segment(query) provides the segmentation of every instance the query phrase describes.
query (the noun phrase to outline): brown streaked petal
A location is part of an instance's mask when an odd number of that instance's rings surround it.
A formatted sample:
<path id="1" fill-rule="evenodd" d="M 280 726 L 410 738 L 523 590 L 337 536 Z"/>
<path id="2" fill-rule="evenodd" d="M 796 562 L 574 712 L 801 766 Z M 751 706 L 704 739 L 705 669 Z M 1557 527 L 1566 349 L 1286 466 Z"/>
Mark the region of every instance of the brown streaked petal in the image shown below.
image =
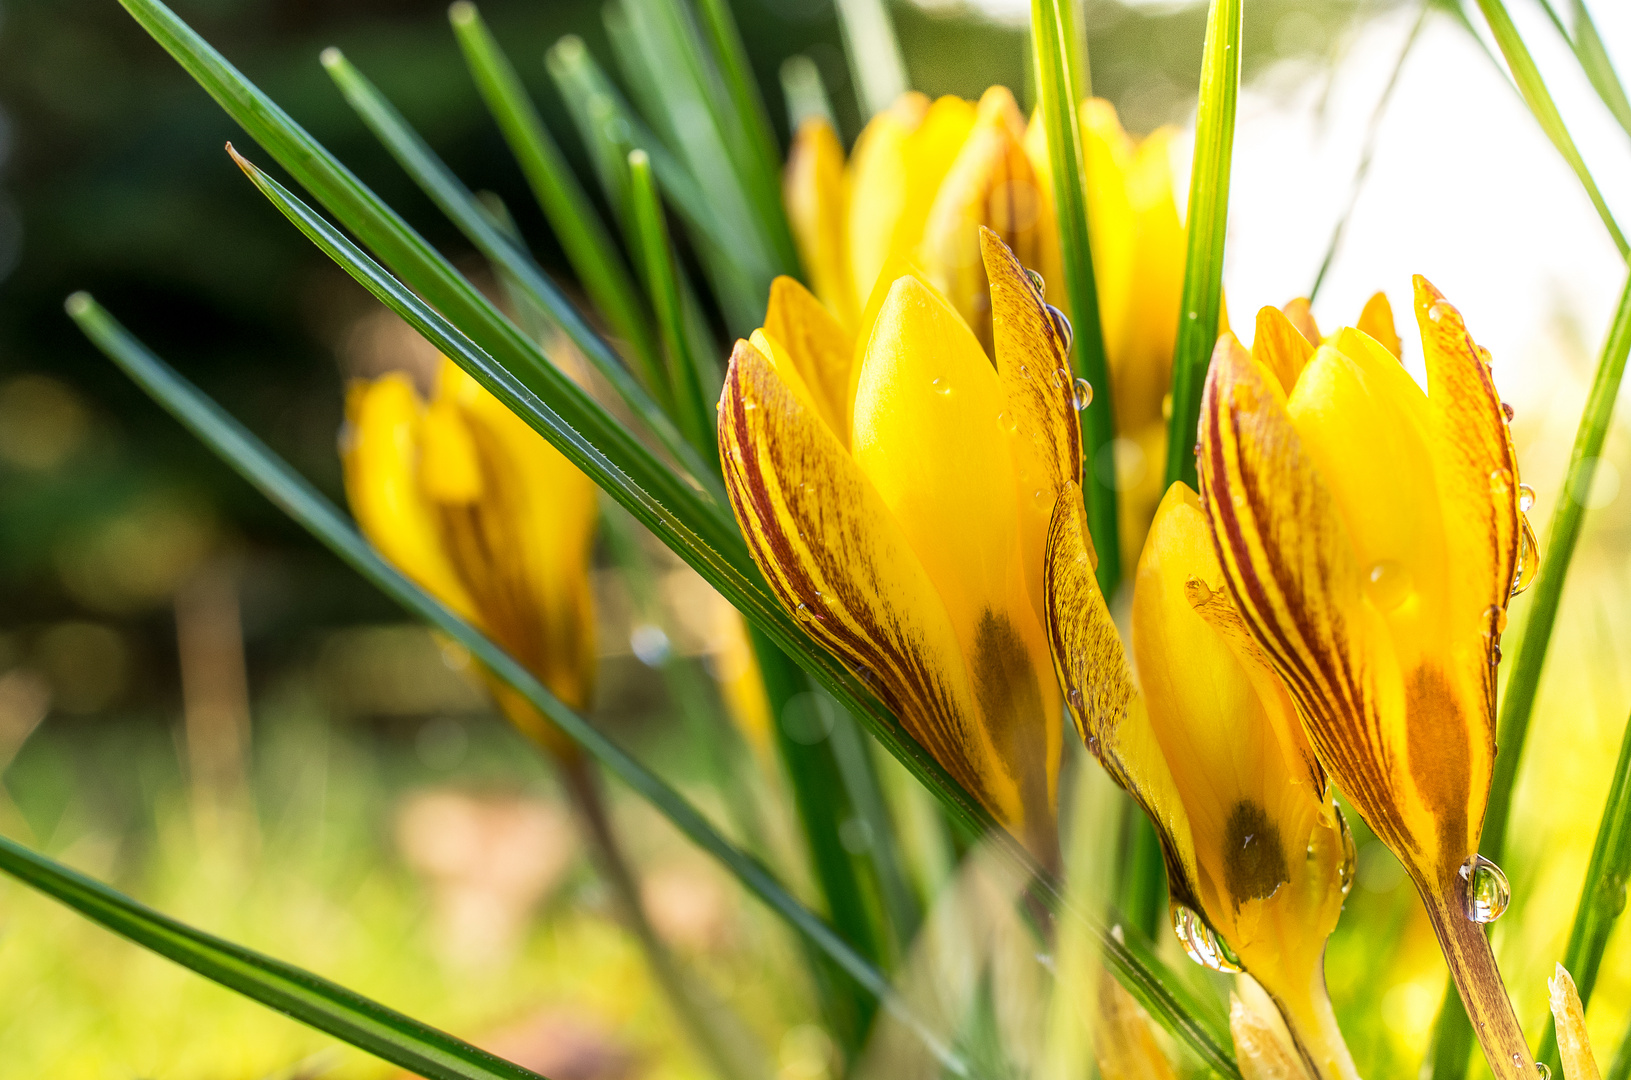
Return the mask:
<path id="1" fill-rule="evenodd" d="M 770 362 L 748 342 L 736 343 L 721 400 L 719 433 L 727 490 L 751 551 L 775 594 L 816 640 L 866 680 L 921 744 L 1000 819 L 1018 832 L 1025 820 L 1019 789 L 980 724 L 974 689 L 955 632 L 942 600 L 892 515 L 799 387 L 780 378 Z"/>
<path id="2" fill-rule="evenodd" d="M 1317 341 L 1311 342 L 1280 309 L 1264 306 L 1258 313 L 1252 350 L 1252 356 L 1265 365 L 1274 373 L 1285 395 L 1289 396 L 1304 368 L 1315 352 Z"/>
<path id="3" fill-rule="evenodd" d="M 1201 493 L 1231 600 L 1292 694 L 1315 752 L 1375 831 L 1400 853 L 1416 850 L 1420 844 L 1405 816 L 1393 773 L 1395 730 L 1384 730 L 1376 673 L 1387 640 L 1373 609 L 1365 603 L 1359 569 L 1335 501 L 1316 469 L 1287 411 L 1286 397 L 1274 373 L 1225 334 L 1214 353 L 1202 404 L 1199 465 Z"/>
<path id="4" fill-rule="evenodd" d="M 816 400 L 817 406 L 840 442 L 848 448 L 853 404 L 851 366 L 855 358 L 854 340 L 844 324 L 802 284 L 787 276 L 779 276 L 773 280 L 763 329 L 770 337 L 784 346 Z"/>

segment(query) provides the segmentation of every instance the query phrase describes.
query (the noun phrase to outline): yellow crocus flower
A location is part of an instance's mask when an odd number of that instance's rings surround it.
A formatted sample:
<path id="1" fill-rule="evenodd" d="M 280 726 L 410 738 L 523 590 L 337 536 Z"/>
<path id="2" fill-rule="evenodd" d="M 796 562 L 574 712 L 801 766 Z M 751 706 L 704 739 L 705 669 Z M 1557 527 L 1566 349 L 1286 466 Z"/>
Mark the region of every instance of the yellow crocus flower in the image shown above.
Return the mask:
<path id="1" fill-rule="evenodd" d="M 753 555 L 777 596 L 817 640 L 872 686 L 918 741 L 999 819 L 1044 859 L 1056 858 L 1055 795 L 1061 749 L 1060 708 L 1043 621 L 1042 575 L 1049 518 L 1062 493 L 1079 506 L 1080 443 L 1062 331 L 1013 253 L 989 229 L 982 233 L 996 356 L 993 366 L 966 322 L 932 283 L 911 272 L 880 286 L 866 333 L 859 341 L 805 288 L 784 277 L 773 285 L 765 327 L 735 346 L 720 403 L 719 435 L 727 489 Z"/>
<path id="2" fill-rule="evenodd" d="M 594 611 L 588 570 L 596 516 L 595 486 L 553 447 L 452 362 L 443 359 L 433 400 L 423 402 L 408 375 L 399 372 L 351 384 L 346 402 L 347 426 L 342 448 L 347 495 L 362 531 L 388 561 L 500 644 L 567 704 L 581 710 L 589 705 L 596 665 Z M 511 688 L 488 679 L 503 711 L 521 730 L 564 759 L 576 760 L 577 748 Z"/>
<path id="3" fill-rule="evenodd" d="M 1484 901 L 1499 873 L 1475 857 L 1494 759 L 1496 668 L 1507 605 L 1535 563 L 1534 546 L 1521 508 L 1516 457 L 1485 351 L 1472 340 L 1458 311 L 1419 276 L 1414 297 L 1431 393 L 1424 393 L 1382 341 L 1358 329 L 1344 329 L 1316 348 L 1275 309 L 1264 309 L 1250 354 L 1226 333 L 1214 353 L 1201 413 L 1199 469 L 1203 498 L 1228 597 L 1287 688 L 1315 754 L 1377 835 L 1395 852 L 1418 887 L 1496 1076 L 1529 1078 L 1533 1067 L 1479 920 L 1492 917 Z"/>
<path id="4" fill-rule="evenodd" d="M 989 355 L 992 348 L 991 314 L 981 250 L 980 227 L 992 229 L 1026 266 L 1042 275 L 1050 301 L 1061 304 L 1061 259 L 1057 229 L 1025 147 L 1026 122 L 1008 89 L 995 85 L 976 104 L 950 95 L 933 101 L 918 92 L 908 93 L 871 121 L 856 142 L 847 166 L 839 140 L 825 119 L 806 119 L 795 137 L 784 180 L 784 197 L 802 260 L 816 294 L 846 330 L 856 333 L 881 275 L 893 280 L 902 261 L 914 264 L 964 318 Z"/>

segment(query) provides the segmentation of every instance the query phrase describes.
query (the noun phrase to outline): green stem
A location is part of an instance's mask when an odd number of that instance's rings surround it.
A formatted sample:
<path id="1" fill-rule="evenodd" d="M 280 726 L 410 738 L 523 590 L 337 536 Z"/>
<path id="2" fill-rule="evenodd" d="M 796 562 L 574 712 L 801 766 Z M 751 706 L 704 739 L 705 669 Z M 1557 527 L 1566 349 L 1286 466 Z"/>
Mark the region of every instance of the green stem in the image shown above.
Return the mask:
<path id="1" fill-rule="evenodd" d="M 1211 356 L 1217 341 L 1222 299 L 1222 276 L 1236 111 L 1240 77 L 1243 0 L 1212 0 L 1204 46 L 1196 133 L 1186 222 L 1187 258 L 1173 363 L 1172 401 L 1166 460 L 1166 484 L 1181 481 L 1196 488 L 1197 474 L 1194 457 L 1202 395 Z"/>

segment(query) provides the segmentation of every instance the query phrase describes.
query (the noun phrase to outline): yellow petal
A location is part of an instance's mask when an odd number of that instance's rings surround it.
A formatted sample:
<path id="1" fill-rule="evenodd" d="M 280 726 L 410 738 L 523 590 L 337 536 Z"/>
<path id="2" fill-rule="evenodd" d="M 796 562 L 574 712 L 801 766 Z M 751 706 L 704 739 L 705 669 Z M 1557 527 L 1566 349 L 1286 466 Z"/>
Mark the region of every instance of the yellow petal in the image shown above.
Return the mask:
<path id="1" fill-rule="evenodd" d="M 874 688 L 914 737 L 1000 820 L 1020 832 L 1027 821 L 1020 790 L 981 723 L 975 693 L 958 637 L 937 590 L 896 520 L 860 469 L 818 415 L 808 395 L 795 390 L 751 343 L 738 342 L 727 374 L 720 412 L 720 435 L 727 490 L 749 546 L 775 594 L 815 638 Z"/>
<path id="2" fill-rule="evenodd" d="M 989 293 L 982 260 L 980 229 L 991 228 L 1025 265 L 1041 273 L 1045 279 L 1062 273 L 1060 248 L 1051 208 L 1045 201 L 1024 148 L 1024 121 L 1008 89 L 999 86 L 990 88 L 980 101 L 976 121 L 938 190 L 926 221 L 920 248 L 920 262 L 926 274 L 969 324 L 988 352 L 991 348 Z"/>
<path id="3" fill-rule="evenodd" d="M 1401 343 L 1390 304 L 1384 292 L 1377 291 L 1366 303 L 1355 327 L 1374 339 L 1396 357 L 1401 356 Z"/>
<path id="4" fill-rule="evenodd" d="M 1044 617 L 1043 570 L 1046 541 L 1054 504 L 1067 484 L 1080 484 L 1082 453 L 1074 400 L 1075 387 L 1066 345 L 1059 328 L 1014 254 L 995 233 L 983 229 L 980 236 L 990 291 L 996 365 L 1004 401 L 996 418 L 999 431 L 1006 434 L 1014 471 L 1024 577 L 1040 625 Z"/>
<path id="5" fill-rule="evenodd" d="M 1237 1062 L 1244 1080 L 1305 1080 L 1307 1071 L 1292 1046 L 1287 1045 L 1287 1036 L 1282 1025 L 1277 1028 L 1275 1018 L 1248 1007 L 1235 992 L 1230 993 L 1230 1027 Z"/>
<path id="6" fill-rule="evenodd" d="M 853 328 L 859 316 L 858 299 L 850 275 L 847 241 L 848 199 L 844 152 L 830 123 L 821 118 L 809 118 L 800 125 L 788 154 L 783 183 L 784 200 L 802 263 L 816 294 L 843 326 Z"/>
<path id="7" fill-rule="evenodd" d="M 793 364 L 812 396 L 819 411 L 841 443 L 848 447 L 851 426 L 853 339 L 831 312 L 797 281 L 783 275 L 773 281 L 763 330 L 768 336 L 786 349 L 788 361 Z"/>
<path id="8" fill-rule="evenodd" d="M 1284 394 L 1289 396 L 1308 362 L 1314 354 L 1316 345 L 1307 338 L 1280 309 L 1265 306 L 1258 313 L 1252 350 L 1253 357 L 1263 363 L 1275 374 Z"/>
<path id="9" fill-rule="evenodd" d="M 1307 298 L 1296 298 L 1285 304 L 1281 310 L 1291 324 L 1313 345 L 1321 344 L 1322 336 L 1312 314 L 1310 302 Z"/>
<path id="10" fill-rule="evenodd" d="M 1050 814 L 1060 751 L 1057 696 L 1045 634 L 1027 587 L 1009 434 L 999 417 L 1010 407 L 998 376 L 972 333 L 946 301 L 914 277 L 898 278 L 875 323 L 855 398 L 852 450 L 855 462 L 893 516 L 940 595 L 968 660 L 983 722 L 1001 756 L 1016 773 L 1030 817 Z M 1051 500 L 1051 491 L 1041 489 L 1030 497 Z"/>
<path id="11" fill-rule="evenodd" d="M 396 371 L 371 382 L 353 382 L 347 391 L 347 427 L 342 445 L 347 496 L 361 531 L 388 561 L 467 620 L 477 618 L 474 605 L 443 548 L 434 506 L 427 502 L 419 483 L 421 414 L 423 409 L 409 376 Z"/>
<path id="12" fill-rule="evenodd" d="M 870 296 L 881 272 L 892 257 L 910 257 L 917 248 L 935 195 L 973 126 L 976 112 L 974 104 L 955 97 L 942 97 L 929 106 L 922 94 L 907 94 L 897 105 L 873 118 L 856 143 L 851 156 L 848 240 L 854 296 L 861 298 Z"/>
<path id="13" fill-rule="evenodd" d="M 1119 431 L 1162 420 L 1162 400 L 1169 390 L 1187 252 L 1186 240 L 1172 186 L 1171 144 L 1178 132 L 1165 126 L 1141 141 L 1126 172 L 1128 200 L 1134 219 L 1134 243 L 1123 328 L 1115 339 L 1107 339 Z M 1227 321 L 1220 308 L 1220 333 L 1227 330 Z"/>
<path id="14" fill-rule="evenodd" d="M 1147 1013 L 1107 969 L 1101 969 L 1093 1025 L 1093 1049 L 1102 1080 L 1171 1080 L 1175 1075 L 1157 1040 L 1153 1023 Z"/>
<path id="15" fill-rule="evenodd" d="M 1548 981 L 1549 1003 L 1556 1027 L 1557 1041 L 1563 1068 L 1563 1080 L 1599 1080 L 1600 1074 L 1591 1047 L 1585 1020 L 1584 1009 L 1574 982 L 1567 970 L 1559 962 L 1556 966 L 1554 977 Z"/>

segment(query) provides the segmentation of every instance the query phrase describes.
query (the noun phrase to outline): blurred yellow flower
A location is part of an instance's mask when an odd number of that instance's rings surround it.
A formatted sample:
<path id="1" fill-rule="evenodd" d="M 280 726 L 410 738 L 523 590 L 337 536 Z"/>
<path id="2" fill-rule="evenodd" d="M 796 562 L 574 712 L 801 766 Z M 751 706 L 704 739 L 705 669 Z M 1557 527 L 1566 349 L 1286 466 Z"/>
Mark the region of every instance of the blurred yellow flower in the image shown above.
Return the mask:
<path id="1" fill-rule="evenodd" d="M 990 230 L 982 233 L 998 362 L 993 366 L 964 320 L 933 284 L 910 272 L 891 281 L 856 349 L 853 335 L 801 285 L 783 277 L 773 287 L 765 326 L 734 351 L 720 406 L 719 434 L 727 488 L 752 552 L 779 598 L 817 640 L 870 684 L 926 749 L 1043 859 L 1056 857 L 1055 792 L 1061 749 L 1059 702 L 1043 624 L 1042 569 L 1049 516 L 1062 491 L 1075 492 L 1081 452 L 1062 333 L 1017 259 Z"/>
<path id="2" fill-rule="evenodd" d="M 1494 756 L 1496 669 L 1508 602 L 1532 570 L 1537 557 L 1520 501 L 1516 455 L 1489 369 L 1489 354 L 1472 340 L 1455 308 L 1419 276 L 1414 296 L 1431 393 L 1423 393 L 1388 347 L 1387 333 L 1344 329 L 1316 348 L 1275 308 L 1262 310 L 1252 353 L 1225 333 L 1214 355 L 1202 409 L 1199 466 L 1203 498 L 1229 599 L 1285 684 L 1318 759 L 1414 879 L 1497 1076 L 1528 1076 L 1528 1053 L 1481 926 L 1504 907 L 1504 879 L 1476 856 Z"/>
<path id="3" fill-rule="evenodd" d="M 1552 978 L 1548 980 L 1549 1004 L 1556 1028 L 1558 1047 L 1565 1080 L 1600 1080 L 1600 1073 L 1591 1046 L 1584 1014 L 1584 1008 L 1572 976 L 1559 962 Z"/>
<path id="4" fill-rule="evenodd" d="M 362 531 L 388 561 L 499 643 L 568 705 L 581 710 L 589 705 L 596 665 L 594 613 L 588 570 L 596 517 L 595 486 L 554 448 L 451 361 L 442 360 L 435 397 L 424 403 L 406 373 L 352 383 L 347 396 L 347 427 L 341 442 L 347 495 Z M 511 688 L 491 678 L 487 681 L 507 716 L 524 732 L 567 760 L 576 757 L 576 747 Z"/>

